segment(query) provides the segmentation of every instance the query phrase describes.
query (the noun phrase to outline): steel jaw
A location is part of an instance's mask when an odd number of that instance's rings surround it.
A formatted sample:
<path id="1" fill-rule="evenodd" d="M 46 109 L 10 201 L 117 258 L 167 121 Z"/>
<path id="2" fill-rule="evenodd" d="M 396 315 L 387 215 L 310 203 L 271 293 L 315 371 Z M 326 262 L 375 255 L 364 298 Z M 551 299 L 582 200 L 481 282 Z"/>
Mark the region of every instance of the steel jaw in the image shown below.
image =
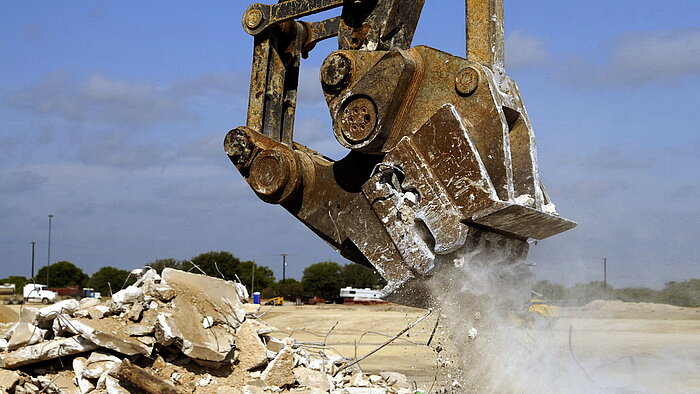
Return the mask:
<path id="1" fill-rule="evenodd" d="M 540 180 L 534 134 L 517 86 L 503 71 L 502 0 L 467 0 L 469 58 L 463 58 L 423 46 L 408 48 L 419 9 L 412 9 L 403 18 L 406 33 L 384 43 L 383 36 L 361 26 L 375 26 L 377 32 L 387 30 L 379 15 L 401 13 L 396 1 L 390 1 L 370 13 L 363 1 L 344 9 L 342 20 L 329 20 L 328 25 L 337 26 L 341 49 L 329 55 L 321 68 L 321 83 L 333 122 L 333 131 L 338 142 L 351 151 L 343 160 L 334 161 L 292 140 L 299 56 L 315 39 L 308 24 L 291 22 L 288 15 L 266 29 L 252 26 L 274 20 L 256 4 L 246 14 L 247 29 L 257 31 L 248 125 L 229 132 L 224 145 L 228 156 L 259 197 L 268 203 L 279 204 L 351 261 L 375 268 L 387 281 L 386 298 L 411 305 L 426 305 L 425 286 L 433 278 L 447 278 L 461 255 L 498 266 L 493 271 L 522 266 L 528 251 L 528 239 L 543 239 L 575 227 L 576 223 L 559 217 Z M 327 0 L 292 0 L 272 6 L 305 14 L 311 11 L 291 5 L 295 4 L 320 8 L 338 6 L 344 2 Z M 353 8 L 366 17 L 365 24 L 354 23 Z M 525 282 L 524 270 L 501 271 L 503 278 L 516 271 Z M 286 35 L 286 41 L 276 39 L 276 34 Z"/>

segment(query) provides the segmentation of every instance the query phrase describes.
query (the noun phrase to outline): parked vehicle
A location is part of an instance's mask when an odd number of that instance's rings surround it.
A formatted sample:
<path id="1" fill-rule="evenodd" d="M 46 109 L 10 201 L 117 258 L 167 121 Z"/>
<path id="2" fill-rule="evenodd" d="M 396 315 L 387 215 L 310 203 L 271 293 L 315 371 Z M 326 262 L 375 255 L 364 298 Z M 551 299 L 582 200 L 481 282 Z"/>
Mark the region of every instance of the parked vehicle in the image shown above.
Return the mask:
<path id="1" fill-rule="evenodd" d="M 49 290 L 46 285 L 31 283 L 33 284 L 27 284 L 23 289 L 23 296 L 25 301 L 30 302 L 40 302 L 43 304 L 47 304 L 52 303 L 57 301 L 58 295 L 56 292 Z"/>
<path id="2" fill-rule="evenodd" d="M 101 299 L 101 294 L 100 292 L 96 292 L 93 288 L 83 288 L 82 291 L 82 298 L 92 298 Z"/>
<path id="3" fill-rule="evenodd" d="M 0 284 L 0 295 L 14 295 L 16 291 L 16 289 L 15 284 L 10 284 L 6 283 L 4 284 Z"/>
<path id="4" fill-rule="evenodd" d="M 340 298 L 343 299 L 343 303 L 348 304 L 382 304 L 387 302 L 381 299 L 382 293 L 378 290 L 374 290 L 367 288 L 363 289 L 357 288 L 348 287 L 340 289 Z"/>

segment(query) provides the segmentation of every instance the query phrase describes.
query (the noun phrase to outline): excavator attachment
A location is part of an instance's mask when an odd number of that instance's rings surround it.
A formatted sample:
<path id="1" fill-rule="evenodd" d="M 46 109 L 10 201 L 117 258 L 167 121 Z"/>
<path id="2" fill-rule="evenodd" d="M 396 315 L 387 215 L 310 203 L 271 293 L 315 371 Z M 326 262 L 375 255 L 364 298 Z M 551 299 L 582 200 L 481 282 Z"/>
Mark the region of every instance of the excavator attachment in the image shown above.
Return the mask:
<path id="1" fill-rule="evenodd" d="M 243 28 L 255 38 L 255 46 L 247 125 L 230 131 L 224 141 L 225 152 L 255 192 L 264 201 L 282 206 L 348 259 L 375 269 L 387 280 L 386 297 L 404 303 L 417 304 L 422 283 L 437 272 L 451 267 L 456 256 L 486 256 L 498 266 L 522 265 L 528 253 L 528 239 L 540 240 L 575 227 L 576 223 L 559 217 L 540 179 L 534 133 L 515 82 L 505 75 L 503 57 L 503 0 L 467 0 L 467 59 L 424 46 L 410 47 L 424 1 L 372 0 L 290 0 L 271 5 L 253 4 L 243 16 Z M 343 160 L 334 161 L 292 140 L 300 60 L 320 40 L 338 36 L 339 50 L 330 54 L 321 67 L 320 80 L 330 112 L 335 138 L 350 151 Z M 300 22 L 297 18 L 342 6 L 342 16 L 316 23 Z"/>

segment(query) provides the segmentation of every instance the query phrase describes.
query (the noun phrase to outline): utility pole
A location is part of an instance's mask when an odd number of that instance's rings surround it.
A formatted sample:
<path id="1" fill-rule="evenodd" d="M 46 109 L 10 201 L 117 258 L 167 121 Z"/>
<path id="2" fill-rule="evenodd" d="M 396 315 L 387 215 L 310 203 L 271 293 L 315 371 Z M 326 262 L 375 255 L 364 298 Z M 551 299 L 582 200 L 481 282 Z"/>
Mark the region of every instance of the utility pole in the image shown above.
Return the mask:
<path id="1" fill-rule="evenodd" d="M 604 272 L 604 288 L 607 288 L 607 258 L 603 258 Z"/>
<path id="2" fill-rule="evenodd" d="M 38 241 L 31 241 L 30 243 L 32 246 L 32 250 L 31 269 L 31 276 L 32 282 L 34 282 L 34 278 L 35 262 L 35 246 L 37 242 Z"/>
<path id="3" fill-rule="evenodd" d="M 254 292 L 255 274 L 256 264 L 257 263 L 253 262 L 252 271 L 252 276 L 251 274 L 252 279 L 251 284 L 251 289 L 250 294 L 252 295 Z"/>
<path id="4" fill-rule="evenodd" d="M 285 281 L 286 279 L 286 257 L 289 255 L 287 254 L 283 253 L 279 255 L 283 257 L 283 274 L 282 281 Z"/>
<path id="5" fill-rule="evenodd" d="M 46 285 L 48 288 L 49 284 L 49 278 L 50 262 L 51 240 L 51 234 L 52 218 L 54 217 L 53 213 L 48 215 L 49 222 L 48 243 L 47 261 L 46 280 Z"/>

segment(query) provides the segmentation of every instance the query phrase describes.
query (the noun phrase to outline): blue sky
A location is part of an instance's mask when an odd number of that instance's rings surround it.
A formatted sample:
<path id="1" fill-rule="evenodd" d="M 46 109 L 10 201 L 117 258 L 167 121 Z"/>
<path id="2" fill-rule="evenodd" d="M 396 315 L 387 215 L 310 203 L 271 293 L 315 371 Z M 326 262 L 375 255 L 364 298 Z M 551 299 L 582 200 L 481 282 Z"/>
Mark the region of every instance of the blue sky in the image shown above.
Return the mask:
<path id="1" fill-rule="evenodd" d="M 186 259 L 208 250 L 229 250 L 237 256 L 269 266 L 281 277 L 281 253 L 289 253 L 288 276 L 300 278 L 304 266 L 322 260 L 344 260 L 282 209 L 259 202 L 223 153 L 221 143 L 227 131 L 245 122 L 252 41 L 240 28 L 240 18 L 248 3 L 237 1 L 166 2 L 44 1 L 3 1 L 0 10 L 0 251 L 0 276 L 29 275 L 30 240 L 37 240 L 37 266 L 46 264 L 48 213 L 54 214 L 51 261 L 70 260 L 90 274 L 105 264 L 130 270 L 158 258 Z M 579 228 L 532 246 L 531 257 L 537 276 L 566 283 L 600 279 L 603 256 L 608 258 L 610 283 L 615 286 L 662 286 L 666 281 L 700 277 L 700 208 L 700 137 L 696 130 L 700 83 L 700 1 L 647 1 L 529 2 L 506 0 L 507 72 L 518 81 L 538 138 L 542 176 L 562 216 L 579 221 Z M 334 158 L 345 154 L 334 138 L 318 82 L 318 67 L 335 45 L 332 41 L 320 45 L 303 64 L 296 139 Z M 414 44 L 427 45 L 458 54 L 464 53 L 463 2 L 427 0 Z"/>

